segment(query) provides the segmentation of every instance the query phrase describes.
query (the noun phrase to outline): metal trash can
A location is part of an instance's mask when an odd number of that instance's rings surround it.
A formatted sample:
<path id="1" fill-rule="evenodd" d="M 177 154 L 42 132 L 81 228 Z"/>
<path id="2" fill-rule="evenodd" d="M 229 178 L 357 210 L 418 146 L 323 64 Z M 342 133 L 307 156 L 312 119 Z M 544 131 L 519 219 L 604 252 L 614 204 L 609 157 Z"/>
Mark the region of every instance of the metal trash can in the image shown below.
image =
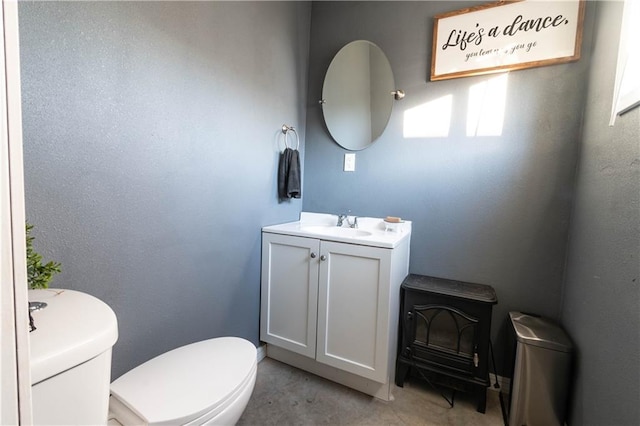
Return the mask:
<path id="1" fill-rule="evenodd" d="M 513 370 L 510 389 L 510 399 L 508 421 L 509 426 L 539 426 L 563 425 L 565 421 L 573 345 L 568 335 L 561 327 L 550 320 L 536 315 L 517 312 L 509 312 L 510 321 Z"/>

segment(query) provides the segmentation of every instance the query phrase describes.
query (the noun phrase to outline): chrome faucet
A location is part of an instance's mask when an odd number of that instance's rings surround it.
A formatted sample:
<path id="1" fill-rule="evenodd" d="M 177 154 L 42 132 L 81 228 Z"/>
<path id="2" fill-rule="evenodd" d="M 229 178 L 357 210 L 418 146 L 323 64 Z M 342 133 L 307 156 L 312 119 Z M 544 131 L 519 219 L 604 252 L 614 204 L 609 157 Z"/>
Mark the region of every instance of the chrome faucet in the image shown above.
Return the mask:
<path id="1" fill-rule="evenodd" d="M 346 221 L 347 225 L 351 228 L 358 228 L 358 218 L 355 216 L 353 216 L 353 221 L 352 223 L 349 219 L 348 214 L 339 214 L 336 226 L 338 227 L 342 227 L 346 219 Z"/>

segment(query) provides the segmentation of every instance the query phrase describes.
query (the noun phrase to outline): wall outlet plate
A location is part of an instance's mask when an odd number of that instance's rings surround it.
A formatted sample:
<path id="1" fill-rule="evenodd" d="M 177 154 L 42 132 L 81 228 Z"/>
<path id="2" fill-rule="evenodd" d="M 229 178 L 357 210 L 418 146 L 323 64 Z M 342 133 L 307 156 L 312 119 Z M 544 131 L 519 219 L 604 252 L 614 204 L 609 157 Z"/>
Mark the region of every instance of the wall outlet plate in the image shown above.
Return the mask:
<path id="1" fill-rule="evenodd" d="M 344 171 L 355 171 L 355 153 L 345 153 L 344 158 Z"/>

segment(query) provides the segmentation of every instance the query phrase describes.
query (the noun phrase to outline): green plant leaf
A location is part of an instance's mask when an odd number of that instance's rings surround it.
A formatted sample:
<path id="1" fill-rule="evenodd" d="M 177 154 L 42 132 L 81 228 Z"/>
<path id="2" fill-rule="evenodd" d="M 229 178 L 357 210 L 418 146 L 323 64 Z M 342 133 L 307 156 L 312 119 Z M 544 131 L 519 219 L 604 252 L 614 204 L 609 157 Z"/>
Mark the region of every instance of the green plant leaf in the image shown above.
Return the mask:
<path id="1" fill-rule="evenodd" d="M 47 288 L 54 275 L 61 272 L 61 263 L 50 261 L 43 265 L 42 262 L 42 256 L 33 250 L 33 241 L 35 237 L 31 236 L 30 233 L 34 226 L 26 222 L 27 275 L 29 289 L 42 289 Z"/>

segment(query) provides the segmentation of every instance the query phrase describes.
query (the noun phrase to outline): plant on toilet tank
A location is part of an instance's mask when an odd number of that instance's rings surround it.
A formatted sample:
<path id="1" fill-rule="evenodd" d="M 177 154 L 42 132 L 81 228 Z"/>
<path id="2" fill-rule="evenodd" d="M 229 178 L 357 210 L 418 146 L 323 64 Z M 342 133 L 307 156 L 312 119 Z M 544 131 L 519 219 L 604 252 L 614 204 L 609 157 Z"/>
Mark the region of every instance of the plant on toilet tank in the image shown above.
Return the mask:
<path id="1" fill-rule="evenodd" d="M 50 261 L 45 264 L 42 263 L 42 256 L 36 252 L 33 247 L 33 241 L 35 237 L 31 236 L 30 233 L 34 226 L 26 222 L 26 240 L 27 262 L 27 273 L 28 289 L 43 289 L 48 288 L 50 282 L 55 274 L 61 272 L 61 263 Z"/>

